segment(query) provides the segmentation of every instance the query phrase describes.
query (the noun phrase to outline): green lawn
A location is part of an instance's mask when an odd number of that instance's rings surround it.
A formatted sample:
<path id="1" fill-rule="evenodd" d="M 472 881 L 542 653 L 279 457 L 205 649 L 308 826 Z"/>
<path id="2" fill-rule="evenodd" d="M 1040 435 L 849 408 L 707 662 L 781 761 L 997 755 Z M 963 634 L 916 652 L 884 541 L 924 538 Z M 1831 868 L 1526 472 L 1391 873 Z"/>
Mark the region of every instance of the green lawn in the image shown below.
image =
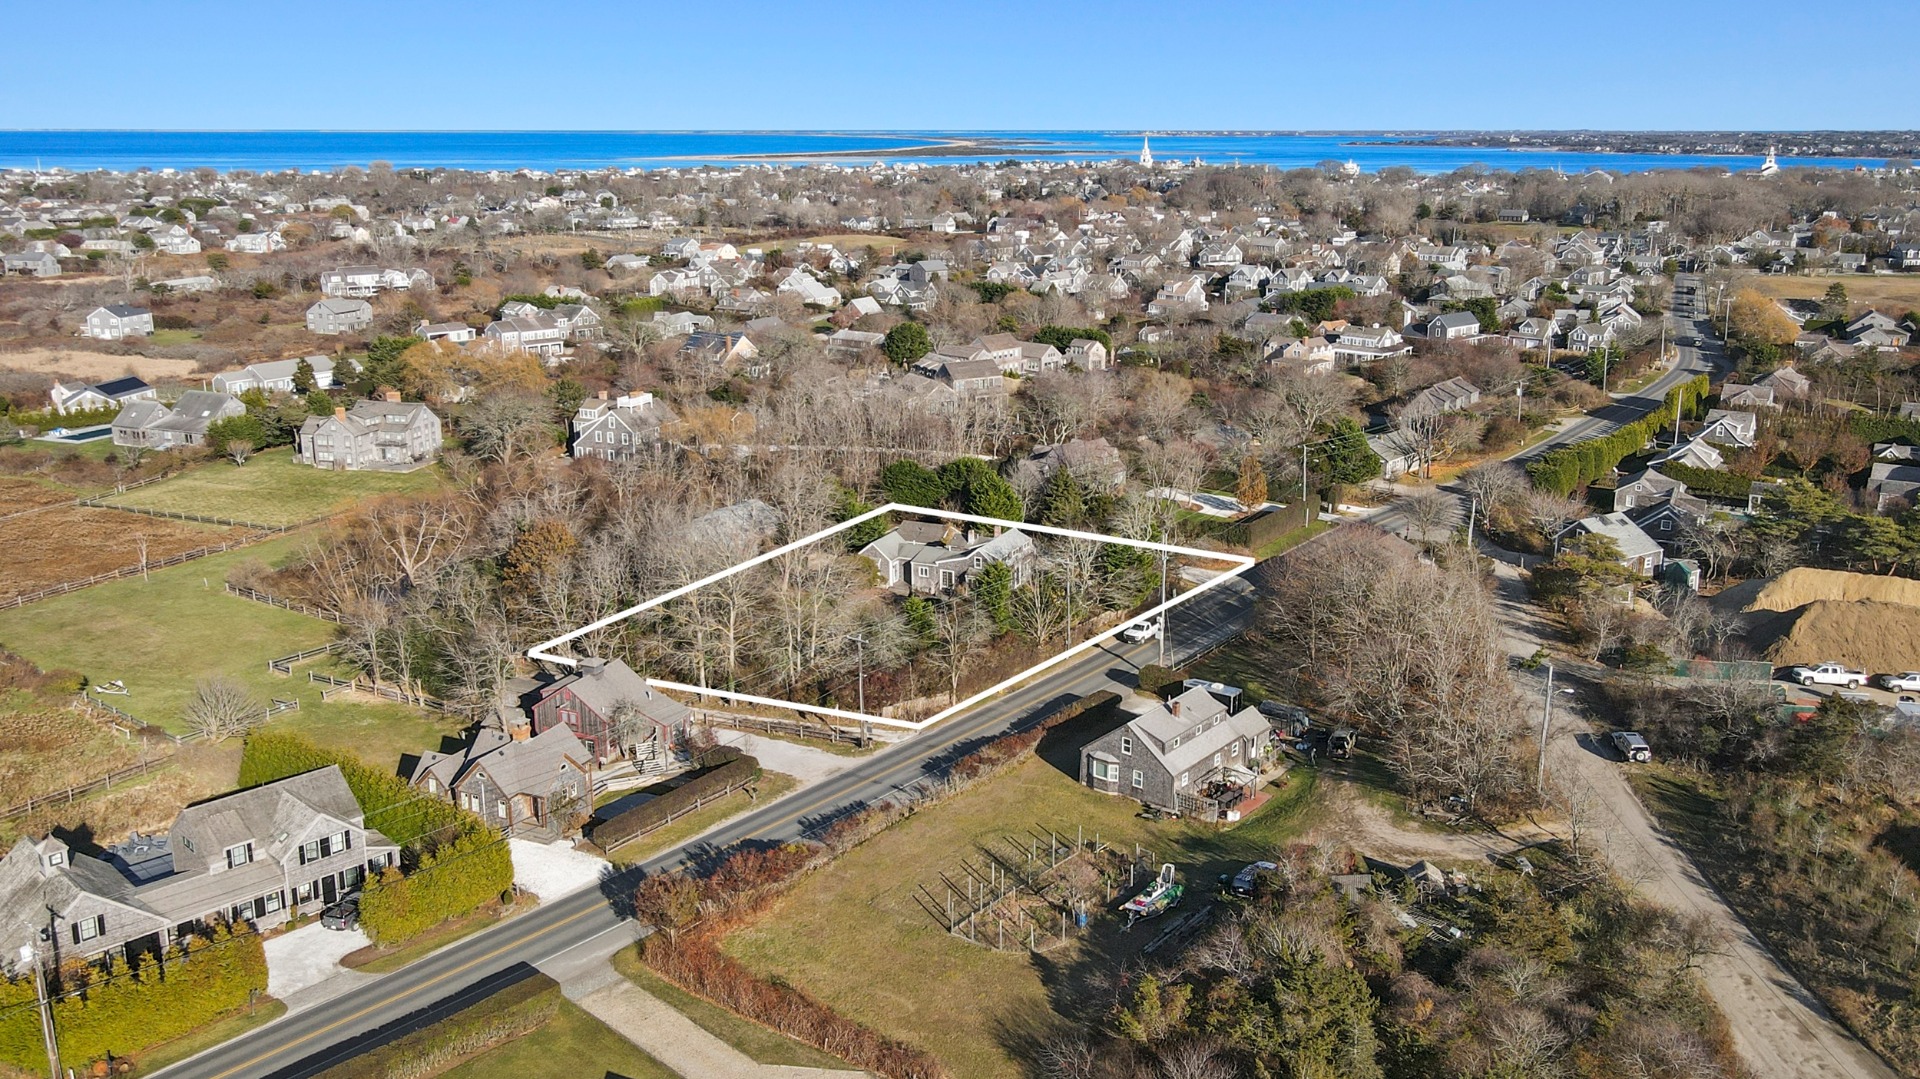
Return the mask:
<path id="1" fill-rule="evenodd" d="M 722 1041 L 759 1063 L 830 1069 L 848 1069 L 846 1062 L 743 1017 L 686 991 L 654 974 L 638 957 L 637 948 L 627 948 L 614 955 L 612 962 L 615 968 L 638 986 Z"/>
<path id="2" fill-rule="evenodd" d="M 243 1035 L 278 1018 L 286 1012 L 286 1005 L 277 999 L 266 998 L 238 1014 L 212 1023 L 188 1035 L 142 1051 L 135 1058 L 133 1076 L 150 1075 L 208 1049 Z"/>
<path id="3" fill-rule="evenodd" d="M 641 862 L 662 851 L 678 845 L 727 819 L 787 793 L 798 785 L 798 780 L 792 776 L 769 770 L 763 772 L 752 799 L 743 791 L 733 792 L 680 818 L 649 834 L 610 853 L 608 858 L 619 866 Z"/>
<path id="4" fill-rule="evenodd" d="M 399 754 L 438 748 L 441 735 L 457 731 L 458 721 L 392 703 L 321 702 L 319 686 L 306 681 L 307 667 L 297 667 L 291 679 L 268 672 L 267 660 L 333 641 L 336 627 L 315 618 L 227 595 L 222 587 L 226 573 L 243 560 L 283 561 L 296 550 L 302 538 L 291 536 L 155 572 L 149 580 L 130 578 L 0 612 L 0 643 L 46 668 L 72 668 L 98 683 L 117 679 L 126 683 L 130 694 L 100 698 L 147 722 L 181 734 L 188 730 L 182 712 L 200 680 L 217 673 L 229 675 L 261 698 L 298 699 L 302 707 L 275 720 L 331 746 L 351 750 L 381 768 L 395 767 Z"/>
<path id="5" fill-rule="evenodd" d="M 1184 821 L 1146 822 L 1132 801 L 1091 792 L 1066 773 L 1089 731 L 1072 722 L 1051 733 L 1040 756 L 937 807 L 916 814 L 811 877 L 756 924 L 729 937 L 726 949 L 762 973 L 785 979 L 860 1021 L 935 1054 L 959 1076 L 1012 1078 L 1028 1075 L 1033 1042 L 1061 1029 L 1094 1021 L 1097 1003 L 1081 1008 L 1091 974 L 1129 962 L 1155 934 L 1147 928 L 1125 933 L 1112 905 L 1094 911 L 1088 934 L 1040 957 L 1016 949 L 1000 953 L 949 935 L 915 898 L 922 884 L 940 889 L 939 873 L 955 873 L 961 857 L 979 863 L 981 847 L 1035 829 L 1085 835 L 1126 851 L 1138 843 L 1156 859 L 1174 862 L 1191 889 L 1190 907 L 1206 901 L 1216 876 L 1273 851 L 1302 833 L 1310 822 L 1314 783 L 1310 773 L 1291 780 L 1248 820 L 1226 830 Z"/>
<path id="6" fill-rule="evenodd" d="M 388 494 L 431 490 L 441 484 L 439 469 L 430 467 L 404 474 L 377 472 L 337 472 L 314 468 L 294 462 L 291 448 L 282 448 L 255 455 L 243 468 L 225 460 L 211 461 L 176 476 L 108 499 L 105 504 L 229 518 L 273 525 L 301 522 L 344 509 L 359 501 Z"/>
<path id="7" fill-rule="evenodd" d="M 563 999 L 556 1017 L 534 1032 L 510 1041 L 441 1074 L 442 1079 L 597 1079 L 618 1076 L 627 1079 L 676 1079 L 680 1077 L 582 1009 Z"/>
<path id="8" fill-rule="evenodd" d="M 148 343 L 159 346 L 171 346 L 188 344 L 200 340 L 202 335 L 199 331 L 188 329 L 158 329 L 148 336 Z"/>
<path id="9" fill-rule="evenodd" d="M 1262 560 L 1275 557 L 1324 532 L 1333 527 L 1331 522 L 1316 520 L 1303 527 L 1289 532 L 1265 546 L 1255 551 L 1255 558 Z"/>

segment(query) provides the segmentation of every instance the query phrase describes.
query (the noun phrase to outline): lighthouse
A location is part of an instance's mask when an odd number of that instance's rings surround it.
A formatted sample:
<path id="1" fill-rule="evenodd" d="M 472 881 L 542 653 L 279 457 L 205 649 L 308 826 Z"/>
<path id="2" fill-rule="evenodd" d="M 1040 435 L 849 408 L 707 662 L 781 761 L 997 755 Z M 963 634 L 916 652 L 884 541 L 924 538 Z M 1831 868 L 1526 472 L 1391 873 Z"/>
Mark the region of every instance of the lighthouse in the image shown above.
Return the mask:
<path id="1" fill-rule="evenodd" d="M 1148 136 L 1143 133 L 1143 139 L 1141 148 L 1138 159 L 1139 164 L 1143 167 L 1151 167 L 1153 164 L 1153 157 L 1149 145 Z"/>

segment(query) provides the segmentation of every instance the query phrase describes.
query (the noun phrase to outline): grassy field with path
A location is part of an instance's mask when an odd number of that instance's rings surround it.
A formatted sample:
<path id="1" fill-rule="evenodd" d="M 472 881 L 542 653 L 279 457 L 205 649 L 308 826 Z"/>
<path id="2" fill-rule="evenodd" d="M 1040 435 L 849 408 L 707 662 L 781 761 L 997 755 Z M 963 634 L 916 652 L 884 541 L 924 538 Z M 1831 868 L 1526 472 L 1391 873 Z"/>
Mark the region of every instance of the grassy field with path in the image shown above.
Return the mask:
<path id="1" fill-rule="evenodd" d="M 836 1069 L 849 1067 L 844 1061 L 736 1014 L 729 1010 L 690 993 L 654 974 L 639 958 L 635 948 L 629 948 L 613 955 L 612 962 L 615 968 L 641 988 L 725 1043 L 761 1064 Z"/>
<path id="2" fill-rule="evenodd" d="M 1077 767 L 1077 748 L 1092 732 L 1076 721 L 1051 732 L 1036 758 L 941 805 L 916 814 L 849 853 L 799 886 L 758 923 L 729 937 L 725 948 L 760 972 L 785 979 L 860 1021 L 936 1054 L 960 1076 L 1024 1077 L 1036 1041 L 1068 1025 L 1094 1021 L 1079 1011 L 1088 973 L 1109 969 L 1153 938 L 1150 928 L 1126 933 L 1112 908 L 1094 911 L 1087 936 L 1038 957 L 1017 949 L 999 952 L 950 935 L 914 899 L 921 884 L 939 888 L 939 873 L 954 873 L 962 857 L 979 861 L 982 846 L 1035 829 L 1099 836 L 1109 846 L 1130 850 L 1136 843 L 1178 866 L 1196 906 L 1211 893 L 1214 878 L 1276 849 L 1310 826 L 1314 801 L 1310 775 L 1267 790 L 1275 796 L 1245 821 L 1224 830 L 1187 821 L 1144 821 L 1131 800 L 1105 796 L 1082 787 L 1068 770 Z"/>
<path id="3" fill-rule="evenodd" d="M 441 1079 L 597 1079 L 602 1076 L 630 1079 L 680 1079 L 673 1072 L 571 1002 L 562 999 L 556 1017 L 533 1032 L 514 1039 L 441 1074 Z"/>
<path id="4" fill-rule="evenodd" d="M 327 471 L 295 462 L 291 448 L 281 448 L 257 454 L 242 467 L 225 460 L 211 461 L 175 476 L 107 499 L 109 505 L 229 518 L 271 525 L 297 523 L 349 508 L 357 502 L 390 494 L 415 493 L 434 489 L 442 482 L 439 471 L 433 466 L 406 473 Z"/>

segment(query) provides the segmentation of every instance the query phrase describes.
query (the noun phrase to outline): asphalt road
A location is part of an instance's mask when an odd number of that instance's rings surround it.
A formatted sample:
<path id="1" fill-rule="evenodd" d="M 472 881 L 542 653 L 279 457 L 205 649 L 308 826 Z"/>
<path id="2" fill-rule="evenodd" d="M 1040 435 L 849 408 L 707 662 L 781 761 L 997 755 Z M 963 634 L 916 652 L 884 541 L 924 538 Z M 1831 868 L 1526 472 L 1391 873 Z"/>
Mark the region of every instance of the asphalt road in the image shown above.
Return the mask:
<path id="1" fill-rule="evenodd" d="M 1679 355 L 1673 367 L 1651 383 L 1632 394 L 1617 395 L 1604 406 L 1571 423 L 1541 441 L 1510 454 L 1506 459 L 1520 466 L 1552 449 L 1605 435 L 1619 427 L 1638 420 L 1661 407 L 1668 392 L 1697 375 L 1724 370 L 1727 363 L 1722 343 L 1712 335 L 1712 325 L 1701 309 L 1685 303 L 1686 294 L 1677 290 L 1674 309 L 1668 316 L 1668 330 L 1671 340 L 1691 342 L 1677 345 Z M 1407 533 L 1412 523 L 1397 503 L 1383 508 L 1368 516 L 1368 523 L 1399 534 Z M 1456 506 L 1450 528 L 1464 520 L 1464 505 Z M 1689 280 L 1688 274 L 1678 276 L 1676 289 Z M 1459 500 L 1458 493 L 1443 487 L 1439 490 Z"/>
<path id="2" fill-rule="evenodd" d="M 636 933 L 622 906 L 641 877 L 735 843 L 789 841 L 863 806 L 876 803 L 941 772 L 951 760 L 980 742 L 1032 723 L 1065 702 L 1111 686 L 1133 684 L 1138 667 L 1159 659 L 1159 641 L 1126 646 L 1115 640 L 1075 658 L 1021 688 L 883 750 L 843 772 L 734 819 L 713 832 L 603 882 L 602 887 L 573 894 L 451 945 L 350 993 L 291 1015 L 159 1072 L 170 1079 L 298 1079 L 441 1018 L 523 977 L 567 950 L 613 933 Z M 1253 610 L 1253 588 L 1243 580 L 1226 584 L 1170 611 L 1169 657 L 1177 664 L 1236 635 Z"/>

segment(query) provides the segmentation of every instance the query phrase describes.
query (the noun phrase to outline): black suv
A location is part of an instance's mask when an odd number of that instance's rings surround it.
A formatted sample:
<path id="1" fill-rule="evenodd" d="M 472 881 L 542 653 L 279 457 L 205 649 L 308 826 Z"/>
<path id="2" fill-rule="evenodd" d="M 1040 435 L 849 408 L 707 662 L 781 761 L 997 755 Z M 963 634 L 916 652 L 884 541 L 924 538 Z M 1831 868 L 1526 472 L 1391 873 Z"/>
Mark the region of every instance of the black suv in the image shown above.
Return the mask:
<path id="1" fill-rule="evenodd" d="M 321 923 L 327 930 L 350 930 L 357 927 L 359 916 L 359 895 L 351 895 L 326 908 L 321 917 Z"/>

